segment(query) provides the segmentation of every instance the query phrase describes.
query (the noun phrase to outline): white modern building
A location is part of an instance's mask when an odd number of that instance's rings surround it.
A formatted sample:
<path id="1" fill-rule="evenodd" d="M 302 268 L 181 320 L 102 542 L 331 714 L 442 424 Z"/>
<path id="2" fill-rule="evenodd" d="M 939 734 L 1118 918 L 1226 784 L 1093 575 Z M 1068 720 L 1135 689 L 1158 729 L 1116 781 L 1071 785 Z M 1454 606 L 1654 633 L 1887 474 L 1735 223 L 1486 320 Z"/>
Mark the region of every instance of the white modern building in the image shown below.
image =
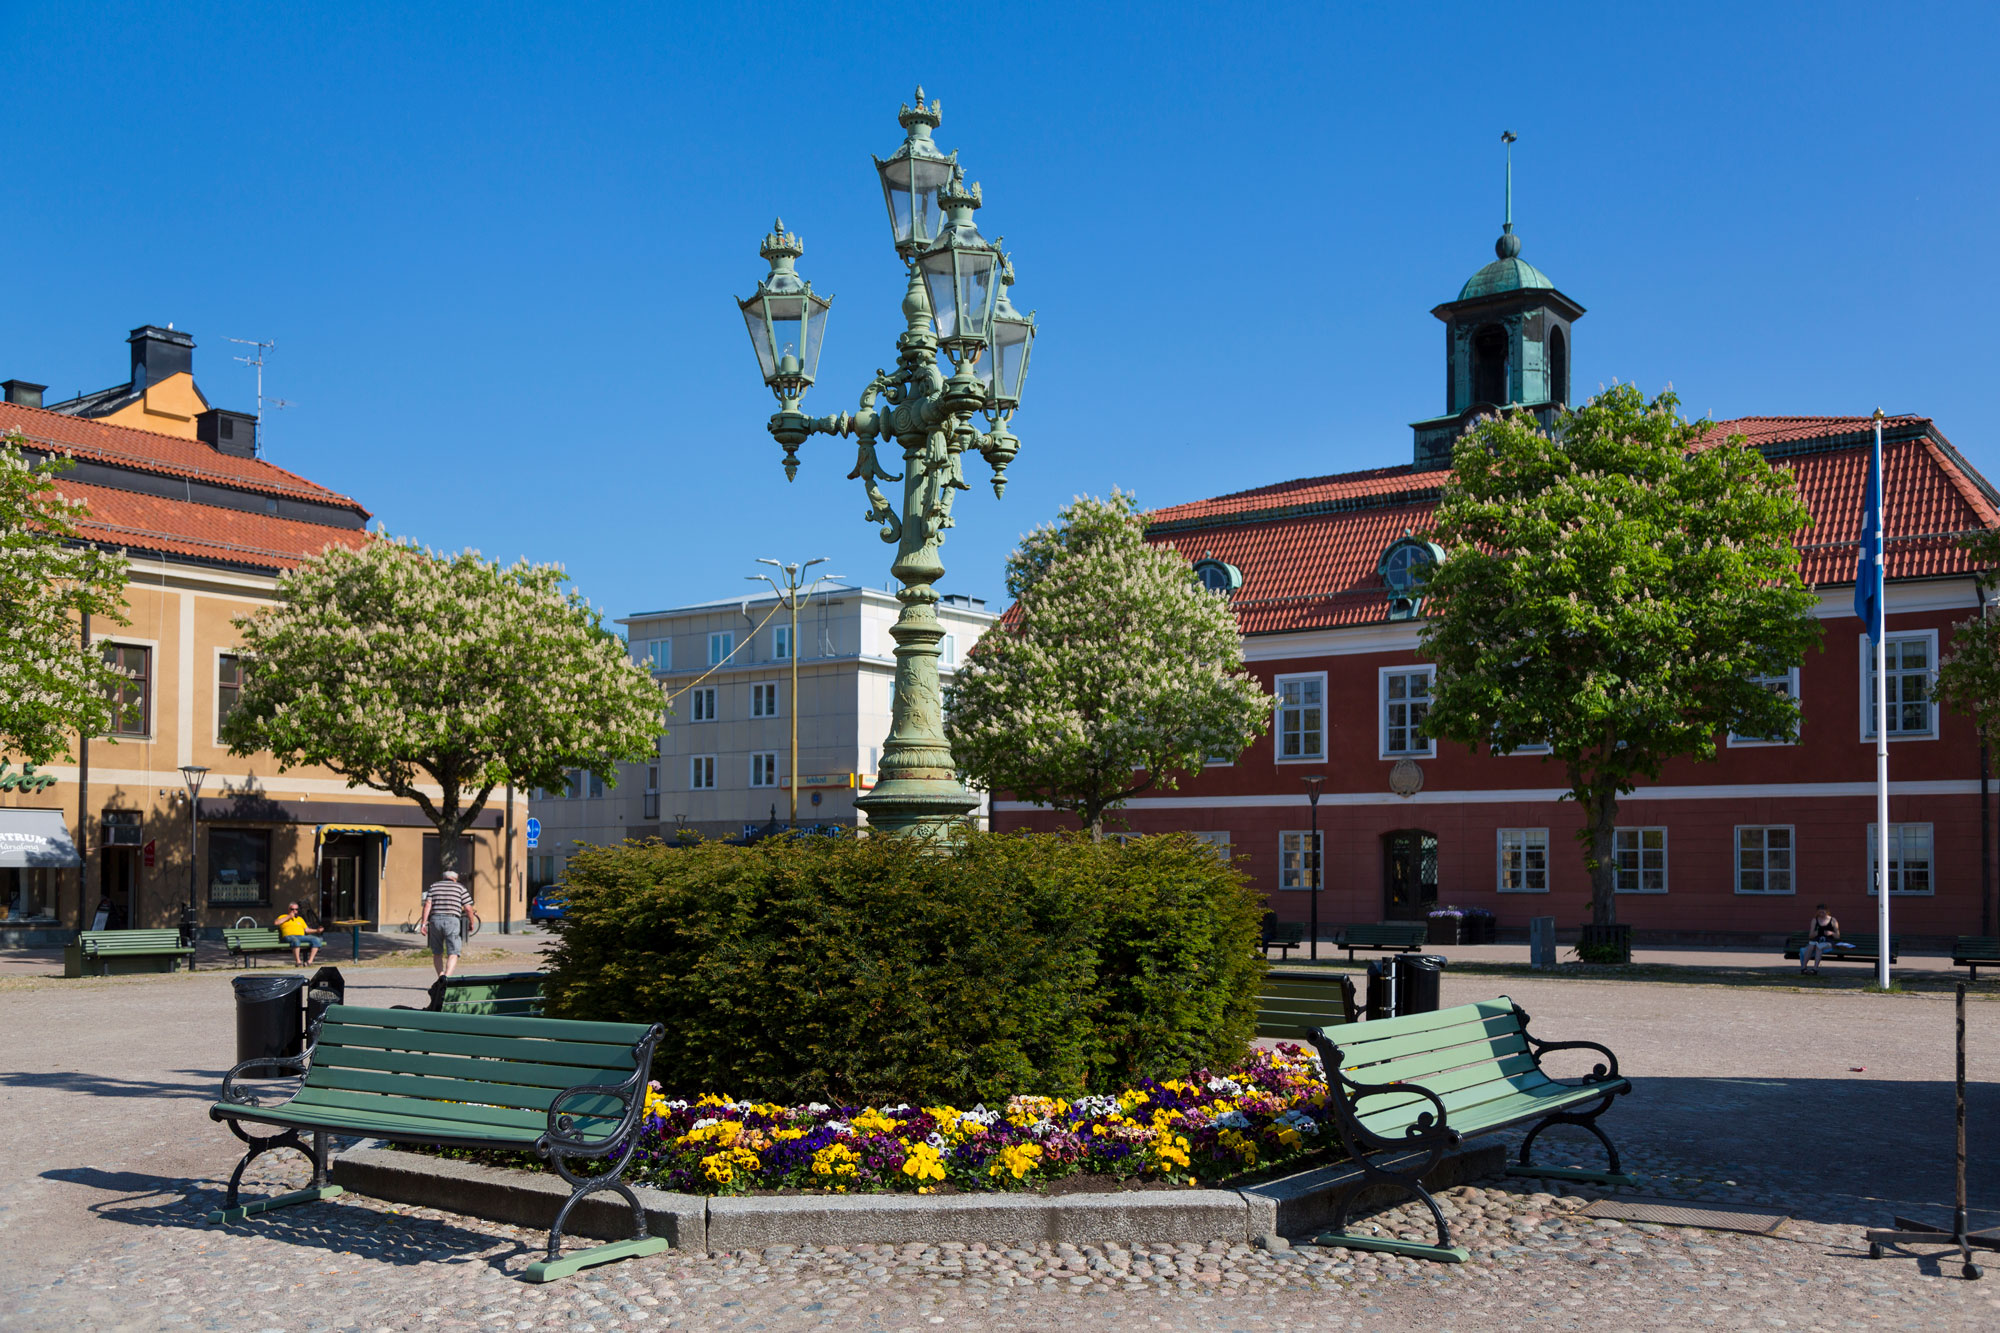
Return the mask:
<path id="1" fill-rule="evenodd" d="M 655 763 L 623 765 L 615 787 L 575 773 L 567 791 L 533 792 L 530 813 L 541 822 L 538 845 L 530 855 L 531 880 L 536 887 L 561 879 L 566 854 L 575 843 L 610 844 L 631 838 L 674 837 L 684 828 L 707 837 L 731 837 L 789 815 L 792 726 L 799 733 L 799 824 L 866 825 L 854 799 L 871 789 L 891 720 L 895 667 L 891 628 L 902 608 L 891 592 L 824 582 L 799 611 L 796 646 L 791 641 L 791 616 L 773 592 L 638 614 L 621 619 L 634 659 L 649 665 L 669 695 L 669 721 Z M 939 670 L 947 686 L 965 655 L 996 619 L 980 599 L 946 595 L 936 610 L 946 629 Z M 792 698 L 793 653 L 797 652 L 798 700 Z M 984 801 L 975 816 L 985 825 Z"/>

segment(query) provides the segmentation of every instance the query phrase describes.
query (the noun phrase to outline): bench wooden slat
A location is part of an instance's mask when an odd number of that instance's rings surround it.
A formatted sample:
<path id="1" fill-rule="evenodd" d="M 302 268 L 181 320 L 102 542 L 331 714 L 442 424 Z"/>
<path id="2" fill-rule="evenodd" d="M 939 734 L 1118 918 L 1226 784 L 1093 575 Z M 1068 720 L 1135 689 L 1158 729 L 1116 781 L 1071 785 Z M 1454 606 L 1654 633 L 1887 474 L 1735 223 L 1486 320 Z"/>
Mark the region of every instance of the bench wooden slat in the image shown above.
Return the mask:
<path id="1" fill-rule="evenodd" d="M 1518 1023 L 1510 1013 L 1467 1014 L 1463 1008 L 1437 1012 L 1455 1015 L 1450 1022 L 1424 1025 L 1392 1033 L 1363 1032 L 1358 1025 L 1340 1040 L 1346 1069 L 1367 1071 L 1365 1078 L 1375 1078 L 1374 1066 L 1410 1056 L 1422 1055 L 1435 1050 L 1491 1040 L 1518 1029 Z M 1372 1020 L 1366 1025 L 1370 1029 L 1428 1016 L 1410 1015 L 1382 1020 Z"/>
<path id="2" fill-rule="evenodd" d="M 1358 1082 L 1375 1083 L 1402 1081 L 1424 1081 L 1428 1087 L 1430 1076 L 1470 1065 L 1493 1063 L 1528 1051 L 1526 1040 L 1517 1030 L 1477 1041 L 1441 1047 L 1436 1050 L 1398 1057 L 1393 1060 L 1348 1068 L 1348 1076 Z"/>
<path id="3" fill-rule="evenodd" d="M 547 1123 L 546 1111 L 527 1108 L 496 1106 L 483 1102 L 461 1103 L 442 1098 L 404 1097 L 377 1091 L 328 1086 L 332 1080 L 322 1075 L 322 1081 L 303 1086 L 292 1100 L 299 1106 L 375 1112 L 418 1117 L 465 1127 L 487 1125 L 545 1130 Z M 368 1077 L 354 1070 L 354 1078 Z"/>
<path id="4" fill-rule="evenodd" d="M 448 1078 L 412 1073 L 394 1073 L 346 1067 L 315 1066 L 310 1079 L 313 1087 L 449 1102 L 457 1106 L 485 1106 L 508 1109 L 546 1111 L 563 1089 L 491 1082 L 478 1078 L 472 1064 L 492 1064 L 498 1062 L 468 1062 L 467 1077 Z"/>
<path id="5" fill-rule="evenodd" d="M 1502 1060 L 1442 1071 L 1423 1078 L 1398 1081 L 1425 1088 L 1439 1095 L 1449 1110 L 1552 1083 L 1526 1052 Z M 1368 1096 L 1359 1103 L 1363 1117 L 1379 1115 L 1385 1108 L 1411 1106 L 1417 1101 L 1429 1106 L 1428 1100 L 1413 1092 L 1400 1096 L 1386 1093 Z"/>
<path id="6" fill-rule="evenodd" d="M 347 1048 L 365 1048 L 499 1060 L 514 1060 L 556 1065 L 574 1065 L 586 1070 L 624 1067 L 630 1070 L 630 1048 L 599 1043 L 543 1043 L 523 1049 L 518 1039 L 493 1038 L 463 1033 L 426 1032 L 414 1029 L 388 1029 L 329 1023 L 323 1025 L 321 1040 Z M 492 1016 L 459 1016 L 485 1018 Z"/>
<path id="7" fill-rule="evenodd" d="M 546 1117 L 521 1112 L 524 1118 L 513 1121 L 436 1116 L 428 1113 L 437 1104 L 422 1102 L 407 1103 L 408 1111 L 385 1104 L 391 1099 L 355 1097 L 352 1105 L 343 1099 L 351 1095 L 328 1092 L 308 1101 L 303 1092 L 282 1107 L 264 1108 L 268 1115 L 282 1117 L 282 1122 L 371 1133 L 377 1128 L 409 1135 L 489 1140 L 497 1144 L 533 1144 L 546 1130 Z"/>
<path id="8" fill-rule="evenodd" d="M 450 1055 L 388 1050 L 357 1046 L 330 1047 L 323 1041 L 315 1053 L 315 1061 L 344 1068 L 394 1073 L 405 1072 L 435 1077 L 457 1077 L 468 1070 L 477 1070 L 478 1080 L 557 1090 L 588 1083 L 617 1083 L 630 1076 L 631 1069 L 593 1068 L 521 1061 L 486 1060 Z"/>
<path id="9" fill-rule="evenodd" d="M 359 1009 L 364 1018 L 357 1018 L 355 1007 L 335 1006 L 327 1010 L 328 1021 L 393 1030 L 428 1033 L 538 1039 L 554 1043 L 590 1043 L 628 1048 L 644 1039 L 648 1029 L 645 1025 L 541 1018 L 513 1018 L 505 1016 L 473 1016 L 415 1010 Z M 515 1046 L 513 1059 L 533 1053 Z"/>

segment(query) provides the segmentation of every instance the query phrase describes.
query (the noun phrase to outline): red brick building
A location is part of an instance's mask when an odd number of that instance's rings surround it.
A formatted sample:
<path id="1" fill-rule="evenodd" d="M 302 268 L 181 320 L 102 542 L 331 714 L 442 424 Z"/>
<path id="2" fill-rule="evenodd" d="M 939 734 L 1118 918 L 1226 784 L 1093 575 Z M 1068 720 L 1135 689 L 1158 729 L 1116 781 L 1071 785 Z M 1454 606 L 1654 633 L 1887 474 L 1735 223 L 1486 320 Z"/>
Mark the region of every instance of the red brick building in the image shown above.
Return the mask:
<path id="1" fill-rule="evenodd" d="M 1306 920 L 1311 876 L 1305 777 L 1325 775 L 1318 821 L 1325 865 L 1321 924 L 1421 916 L 1432 904 L 1487 908 L 1506 930 L 1548 914 L 1568 928 L 1589 919 L 1589 884 L 1576 834 L 1582 821 L 1552 760 L 1532 754 L 1497 755 L 1420 736 L 1430 670 L 1417 653 L 1422 608 L 1408 577 L 1431 553 L 1421 539 L 1445 479 L 1451 440 L 1493 406 L 1522 407 L 1549 421 L 1568 399 L 1569 326 L 1584 312 L 1523 261 L 1511 232 L 1457 299 L 1433 311 L 1447 325 L 1448 415 L 1416 424 L 1413 463 L 1273 485 L 1154 511 L 1148 534 L 1186 554 L 1208 586 L 1230 590 L 1249 667 L 1277 700 L 1271 733 L 1231 763 L 1212 765 L 1172 794 L 1134 798 L 1121 813 L 1132 832 L 1193 830 L 1227 846 L 1284 919 Z M 1874 784 L 1872 653 L 1851 606 L 1859 513 L 1873 424 L 1866 417 L 1754 417 L 1718 423 L 1707 442 L 1741 433 L 1772 462 L 1793 469 L 1813 523 L 1800 537 L 1806 579 L 1819 590 L 1824 647 L 1771 685 L 1800 699 L 1801 730 L 1789 743 L 1729 738 L 1711 763 L 1679 761 L 1620 802 L 1618 916 L 1644 933 L 1725 936 L 1800 930 L 1818 900 L 1858 927 L 1876 916 L 1869 883 Z M 1910 936 L 1991 933 L 1981 866 L 1981 751 L 1970 721 L 1932 701 L 1932 677 L 1953 629 L 1994 593 L 1957 543 L 1961 535 L 2000 524 L 2000 496 L 1926 417 L 1900 416 L 1884 423 L 1890 699 L 1890 874 L 1896 932 Z M 1060 827 L 1062 817 L 1005 799 L 994 805 L 995 827 Z"/>

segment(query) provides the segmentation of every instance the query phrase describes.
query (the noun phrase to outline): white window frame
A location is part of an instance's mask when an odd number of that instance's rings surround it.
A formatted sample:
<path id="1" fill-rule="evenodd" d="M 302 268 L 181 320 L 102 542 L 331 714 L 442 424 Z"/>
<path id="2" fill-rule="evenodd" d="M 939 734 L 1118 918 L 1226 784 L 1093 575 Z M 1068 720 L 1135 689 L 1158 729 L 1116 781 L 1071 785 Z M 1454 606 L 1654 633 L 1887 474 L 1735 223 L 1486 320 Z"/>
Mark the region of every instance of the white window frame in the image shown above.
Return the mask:
<path id="1" fill-rule="evenodd" d="M 752 752 L 749 756 L 750 787 L 754 789 L 774 788 L 780 785 L 778 778 L 778 751 Z"/>
<path id="2" fill-rule="evenodd" d="M 780 661 L 791 659 L 790 626 L 777 626 L 772 630 L 772 659 Z"/>
<path id="3" fill-rule="evenodd" d="M 593 771 L 582 770 L 588 793 L 589 799 L 602 799 L 606 793 L 606 784 L 603 778 Z"/>
<path id="4" fill-rule="evenodd" d="M 1505 752 L 1499 752 L 1501 757 L 1513 757 L 1546 756 L 1552 753 L 1552 746 L 1546 742 L 1525 744 Z"/>
<path id="5" fill-rule="evenodd" d="M 92 640 L 92 647 L 101 657 L 104 647 L 141 648 L 147 653 L 146 696 L 144 702 L 146 729 L 143 733 L 127 733 L 105 732 L 104 736 L 118 743 L 149 743 L 158 740 L 160 728 L 159 706 L 162 701 L 159 678 L 163 661 L 158 640 L 138 638 L 122 634 L 107 634 Z"/>
<path id="6" fill-rule="evenodd" d="M 1426 717 L 1434 699 L 1435 666 L 1423 665 L 1402 665 L 1378 669 L 1378 733 L 1379 755 L 1384 759 L 1418 758 L 1433 757 L 1435 753 L 1435 739 L 1427 736 L 1423 737 L 1424 749 L 1391 750 L 1389 746 L 1389 682 L 1392 677 L 1422 675 L 1426 681 L 1426 693 L 1424 705 Z"/>
<path id="7" fill-rule="evenodd" d="M 1933 629 L 1892 632 L 1886 635 L 1889 645 L 1914 640 L 1923 640 L 1927 643 L 1928 677 L 1926 696 L 1928 728 L 1921 732 L 1890 730 L 1890 742 L 1932 740 L 1939 737 L 1936 675 L 1938 668 L 1938 632 Z M 1861 694 L 1859 713 L 1860 740 L 1872 744 L 1876 734 L 1871 726 L 1874 703 L 1874 674 L 1875 648 L 1867 633 L 1859 633 Z"/>
<path id="8" fill-rule="evenodd" d="M 775 682 L 753 682 L 751 686 L 752 700 L 752 718 L 774 718 L 779 716 L 779 685 Z"/>
<path id="9" fill-rule="evenodd" d="M 1798 841 L 1796 827 L 1791 825 L 1737 825 L 1732 830 L 1732 875 L 1734 891 L 1738 896 L 1777 897 L 1796 896 L 1798 879 Z M 1743 834 L 1751 830 L 1761 830 L 1765 835 L 1763 853 L 1764 863 L 1757 873 L 1768 877 L 1771 873 L 1768 833 L 1782 829 L 1787 835 L 1787 864 L 1788 887 L 1781 889 L 1748 889 L 1744 888 Z"/>
<path id="10" fill-rule="evenodd" d="M 711 791 L 716 789 L 716 770 L 717 756 L 713 754 L 690 755 L 690 774 L 689 789 L 696 791 Z"/>
<path id="11" fill-rule="evenodd" d="M 1543 894 L 1550 892 L 1549 830 L 1545 827 L 1496 828 L 1496 890 L 1502 893 Z M 1522 864 L 1520 870 L 1521 883 L 1519 887 L 1510 887 L 1508 859 L 1510 841 L 1518 846 Z M 1536 872 L 1527 864 L 1528 854 L 1538 848 L 1541 854 L 1541 887 L 1533 887 L 1528 880 Z"/>
<path id="12" fill-rule="evenodd" d="M 735 650 L 735 631 L 709 632 L 708 639 L 709 646 L 708 661 L 709 666 L 721 665 Z"/>
<path id="13" fill-rule="evenodd" d="M 1190 836 L 1211 848 L 1217 859 L 1227 865 L 1231 860 L 1232 838 L 1230 831 L 1190 831 Z"/>
<path id="14" fill-rule="evenodd" d="M 716 687 L 711 686 L 693 687 L 689 691 L 691 722 L 711 722 L 717 720 L 717 707 L 718 697 Z"/>
<path id="15" fill-rule="evenodd" d="M 656 763 L 647 766 L 645 786 L 642 795 L 642 819 L 651 821 L 659 819 L 660 797 L 660 765 Z"/>
<path id="16" fill-rule="evenodd" d="M 1890 894 L 1892 898 L 1935 897 L 1937 879 L 1935 825 L 1929 822 L 1895 822 L 1890 823 L 1891 839 L 1896 849 L 1889 862 Z M 1906 877 L 1907 841 L 1918 835 L 1923 840 L 1926 888 L 1914 890 L 1899 886 Z M 1868 825 L 1868 855 L 1870 871 L 1867 892 L 1870 897 L 1876 896 L 1879 871 L 1878 825 L 1872 822 Z"/>
<path id="17" fill-rule="evenodd" d="M 951 667 L 957 664 L 956 634 L 947 633 L 942 636 L 940 643 L 940 663 L 944 666 Z"/>
<path id="18" fill-rule="evenodd" d="M 1614 889 L 1617 894 L 1660 895 L 1669 892 L 1669 844 L 1668 829 L 1664 826 L 1621 826 L 1614 829 Z M 1661 887 L 1654 889 L 1643 888 L 1648 850 L 1644 845 L 1645 834 L 1659 834 L 1658 865 Z M 1624 887 L 1626 870 L 1623 858 L 1626 853 L 1625 838 L 1627 834 L 1635 835 L 1633 851 L 1637 853 L 1638 863 L 1634 871 L 1636 887 Z"/>
<path id="19" fill-rule="evenodd" d="M 1280 764 L 1325 764 L 1328 734 L 1327 717 L 1327 676 L 1325 672 L 1279 674 L 1274 680 L 1273 750 L 1275 761 Z M 1316 685 L 1318 690 L 1318 726 L 1310 733 L 1301 725 L 1299 732 L 1302 741 L 1309 733 L 1317 738 L 1316 752 L 1287 757 L 1284 753 L 1285 714 L 1288 707 L 1296 707 L 1302 713 L 1315 705 L 1302 702 L 1294 706 L 1285 702 L 1285 686 L 1296 682 Z"/>
<path id="20" fill-rule="evenodd" d="M 238 664 L 238 677 L 239 707 L 241 690 L 247 682 L 250 656 L 242 647 L 215 647 L 212 656 L 212 671 L 213 687 L 211 699 L 211 717 L 214 743 L 220 747 L 223 743 L 219 732 L 225 720 L 221 702 L 221 691 L 224 686 L 221 677 L 221 663 L 225 658 L 234 657 Z"/>
<path id="21" fill-rule="evenodd" d="M 1282 830 L 1279 835 L 1279 890 L 1284 891 L 1311 891 L 1313 887 L 1312 877 L 1307 874 L 1309 867 L 1305 859 L 1308 839 L 1314 837 L 1314 831 L 1309 829 Z M 1324 842 L 1326 830 L 1317 830 L 1315 858 L 1318 862 L 1318 886 L 1324 891 Z M 1296 865 L 1288 867 L 1287 857 L 1296 860 Z"/>
<path id="22" fill-rule="evenodd" d="M 1801 728 L 1803 723 L 1800 689 L 1800 669 L 1794 666 L 1785 673 L 1753 676 L 1749 679 L 1768 688 L 1783 684 L 1785 693 L 1797 703 L 1801 710 L 1798 720 Z M 1774 739 L 1743 736 L 1732 732 L 1727 738 L 1726 745 L 1730 748 L 1752 748 L 1797 745 L 1799 739 L 1797 731 L 1791 737 Z"/>
<path id="23" fill-rule="evenodd" d="M 671 638 L 652 640 L 647 646 L 647 659 L 650 670 L 661 675 L 672 671 L 672 642 Z"/>

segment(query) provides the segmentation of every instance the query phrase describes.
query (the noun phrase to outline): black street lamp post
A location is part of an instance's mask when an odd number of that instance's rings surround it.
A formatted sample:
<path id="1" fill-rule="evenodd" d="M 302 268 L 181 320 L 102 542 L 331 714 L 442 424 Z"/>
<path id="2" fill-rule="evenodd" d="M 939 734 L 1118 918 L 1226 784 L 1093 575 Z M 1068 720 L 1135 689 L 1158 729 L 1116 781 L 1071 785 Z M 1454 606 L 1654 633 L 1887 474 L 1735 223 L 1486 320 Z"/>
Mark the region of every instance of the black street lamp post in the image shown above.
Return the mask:
<path id="1" fill-rule="evenodd" d="M 190 832 L 188 886 L 188 900 L 182 923 L 183 947 L 193 948 L 197 917 L 197 866 L 196 861 L 198 841 L 199 792 L 209 770 L 205 766 L 189 764 L 180 768 L 190 799 Z"/>
<path id="2" fill-rule="evenodd" d="M 1317 827 L 1317 812 L 1324 776 L 1310 776 L 1302 779 L 1308 789 L 1308 798 L 1311 809 L 1308 853 L 1312 870 L 1309 904 L 1309 959 L 1317 962 L 1317 947 L 1319 936 L 1318 900 L 1321 886 L 1321 852 Z"/>

